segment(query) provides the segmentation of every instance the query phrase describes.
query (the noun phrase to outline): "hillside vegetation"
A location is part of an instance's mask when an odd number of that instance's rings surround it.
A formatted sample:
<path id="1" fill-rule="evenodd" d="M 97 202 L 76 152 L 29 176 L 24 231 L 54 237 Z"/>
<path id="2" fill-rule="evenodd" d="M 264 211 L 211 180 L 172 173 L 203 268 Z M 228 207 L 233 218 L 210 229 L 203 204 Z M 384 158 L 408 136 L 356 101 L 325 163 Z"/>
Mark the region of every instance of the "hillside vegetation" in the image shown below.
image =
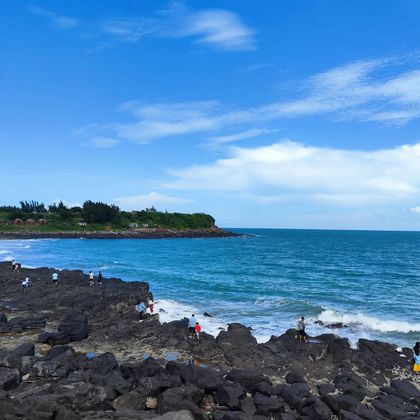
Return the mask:
<path id="1" fill-rule="evenodd" d="M 82 207 L 67 207 L 61 202 L 46 206 L 42 203 L 35 201 L 22 201 L 19 206 L 0 206 L 0 232 L 16 232 L 20 231 L 37 232 L 118 230 L 158 228 L 182 230 L 187 229 L 208 229 L 214 227 L 215 221 L 213 217 L 207 214 L 201 213 L 186 214 L 182 213 L 170 213 L 157 210 L 153 207 L 138 211 L 137 210 L 129 212 L 120 210 L 118 206 L 100 202 L 94 202 L 89 200 L 84 203 Z"/>

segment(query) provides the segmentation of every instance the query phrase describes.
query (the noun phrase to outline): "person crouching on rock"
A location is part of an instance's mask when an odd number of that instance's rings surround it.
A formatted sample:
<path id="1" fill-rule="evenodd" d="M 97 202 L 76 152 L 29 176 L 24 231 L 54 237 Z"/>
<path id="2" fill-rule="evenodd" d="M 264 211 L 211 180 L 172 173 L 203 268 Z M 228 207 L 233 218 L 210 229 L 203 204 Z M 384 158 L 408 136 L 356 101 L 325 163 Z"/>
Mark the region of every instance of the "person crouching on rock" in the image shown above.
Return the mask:
<path id="1" fill-rule="evenodd" d="M 29 277 L 27 277 L 22 281 L 21 285 L 23 293 L 29 286 L 29 282 L 30 283 Z"/>
<path id="2" fill-rule="evenodd" d="M 199 341 L 199 338 L 201 330 L 201 326 L 197 321 L 195 327 L 195 332 L 197 340 Z"/>
<path id="3" fill-rule="evenodd" d="M 299 320 L 297 324 L 297 330 L 299 337 L 299 341 L 302 342 L 302 341 L 307 342 L 307 335 L 305 330 L 306 324 L 303 315 Z"/>
<path id="4" fill-rule="evenodd" d="M 417 342 L 413 349 L 413 357 L 414 361 L 413 368 L 413 372 L 418 375 L 420 374 L 420 342 Z"/>
<path id="5" fill-rule="evenodd" d="M 136 305 L 136 309 L 139 313 L 140 319 L 140 321 L 143 320 L 144 312 L 146 310 L 146 306 L 143 302 L 139 301 L 140 302 Z"/>
<path id="6" fill-rule="evenodd" d="M 52 280 L 54 285 L 57 286 L 58 284 L 58 273 L 56 272 L 55 271 L 52 275 Z"/>
<path id="7" fill-rule="evenodd" d="M 193 339 L 195 334 L 195 327 L 197 322 L 194 314 L 193 313 L 189 320 L 189 326 L 188 324 L 189 330 L 189 338 Z"/>

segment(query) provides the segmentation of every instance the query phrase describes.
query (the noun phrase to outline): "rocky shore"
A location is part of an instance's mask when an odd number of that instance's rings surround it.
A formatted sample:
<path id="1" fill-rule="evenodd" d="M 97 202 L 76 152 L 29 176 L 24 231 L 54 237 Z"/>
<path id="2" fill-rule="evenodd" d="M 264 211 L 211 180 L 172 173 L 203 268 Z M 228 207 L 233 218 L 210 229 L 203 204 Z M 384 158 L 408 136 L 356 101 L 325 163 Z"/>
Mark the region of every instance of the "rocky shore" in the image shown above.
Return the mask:
<path id="1" fill-rule="evenodd" d="M 400 354 L 392 344 L 361 339 L 356 349 L 351 348 L 347 340 L 331 334 L 312 337 L 308 343 L 297 343 L 292 329 L 263 343 L 257 343 L 248 327 L 233 323 L 216 337 L 203 333 L 199 341 L 187 339 L 187 319 L 162 324 L 157 317 L 149 315 L 141 323 L 135 308 L 136 302 L 153 297 L 146 282 L 124 282 L 118 279 L 106 279 L 101 286 L 89 287 L 88 277 L 80 271 L 61 270 L 57 288 L 51 282 L 52 268 L 12 270 L 11 263 L 0 263 L 0 283 L 2 292 L 0 303 L 0 419 L 49 419 L 62 420 L 85 419 L 213 419 L 217 420 L 240 419 L 340 419 L 347 420 L 370 419 L 420 419 L 420 380 L 411 373 L 411 349 L 404 348 Z M 20 287 L 20 281 L 28 275 L 33 283 L 24 293 Z"/>
<path id="2" fill-rule="evenodd" d="M 159 239 L 182 238 L 217 238 L 242 236 L 242 235 L 219 228 L 201 229 L 192 229 L 178 230 L 145 228 L 143 229 L 137 229 L 121 231 L 62 231 L 42 232 L 30 231 L 0 232 L 0 239 L 31 239 L 54 238 L 59 239 L 74 238 L 97 239 Z"/>

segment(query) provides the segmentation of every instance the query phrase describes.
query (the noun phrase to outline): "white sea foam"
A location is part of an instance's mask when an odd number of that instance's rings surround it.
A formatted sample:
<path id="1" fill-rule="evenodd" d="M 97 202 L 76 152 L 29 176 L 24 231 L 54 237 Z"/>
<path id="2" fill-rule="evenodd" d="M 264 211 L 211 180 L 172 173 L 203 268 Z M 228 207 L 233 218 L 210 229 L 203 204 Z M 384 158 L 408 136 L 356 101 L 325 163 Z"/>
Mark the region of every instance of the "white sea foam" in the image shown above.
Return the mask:
<path id="1" fill-rule="evenodd" d="M 3 261 L 7 262 L 8 261 L 13 261 L 13 257 L 9 256 L 6 257 L 5 258 L 4 256 Z"/>
<path id="2" fill-rule="evenodd" d="M 327 309 L 318 316 L 318 320 L 319 320 L 325 323 L 336 323 L 340 322 L 350 326 L 356 326 L 386 333 L 391 332 L 409 333 L 412 332 L 420 332 L 420 323 L 412 323 L 396 320 L 389 320 L 381 319 L 361 313 L 340 313 L 330 309 Z"/>
<path id="3" fill-rule="evenodd" d="M 159 313 L 159 318 L 161 322 L 170 322 L 176 320 L 180 320 L 184 318 L 189 318 L 193 313 L 202 327 L 202 331 L 212 335 L 216 337 L 222 329 L 227 329 L 227 324 L 215 316 L 211 317 L 205 317 L 200 310 L 191 305 L 183 304 L 176 301 L 159 299 L 155 301 L 155 305 L 154 309 L 155 313 Z M 164 311 L 160 311 L 161 308 Z"/>
<path id="4" fill-rule="evenodd" d="M 6 250 L 0 250 L 0 255 L 9 254 L 13 253 L 12 251 Z"/>

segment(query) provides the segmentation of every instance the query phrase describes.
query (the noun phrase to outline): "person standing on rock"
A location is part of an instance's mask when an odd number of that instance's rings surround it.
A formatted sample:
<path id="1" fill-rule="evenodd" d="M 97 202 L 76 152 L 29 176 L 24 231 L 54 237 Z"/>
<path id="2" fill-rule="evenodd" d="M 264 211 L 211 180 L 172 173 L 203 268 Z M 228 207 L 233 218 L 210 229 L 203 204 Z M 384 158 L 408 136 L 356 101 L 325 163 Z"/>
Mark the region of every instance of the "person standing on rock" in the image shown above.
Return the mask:
<path id="1" fill-rule="evenodd" d="M 302 342 L 302 341 L 307 342 L 307 335 L 305 330 L 306 326 L 306 323 L 303 316 L 299 319 L 299 320 L 297 324 L 297 330 L 299 337 L 299 341 Z"/>
<path id="2" fill-rule="evenodd" d="M 193 339 L 195 334 L 195 327 L 197 322 L 194 314 L 192 314 L 189 320 L 189 326 L 188 324 L 189 330 L 189 338 Z"/>
<path id="3" fill-rule="evenodd" d="M 92 271 L 90 271 L 89 274 L 89 284 L 90 286 L 94 286 L 94 275 Z"/>
<path id="4" fill-rule="evenodd" d="M 139 301 L 139 302 L 136 306 L 136 310 L 138 311 L 140 316 L 140 320 L 139 322 L 143 320 L 144 312 L 146 308 L 146 306 L 143 302 Z"/>
<path id="5" fill-rule="evenodd" d="M 199 338 L 201 330 L 201 326 L 197 321 L 195 327 L 195 332 L 197 340 L 199 341 Z"/>
<path id="6" fill-rule="evenodd" d="M 54 285 L 57 286 L 58 284 L 58 273 L 56 272 L 55 271 L 52 275 L 52 280 Z"/>
<path id="7" fill-rule="evenodd" d="M 102 281 L 103 277 L 101 272 L 100 270 L 98 274 L 97 281 L 98 285 L 102 285 Z"/>
<path id="8" fill-rule="evenodd" d="M 418 375 L 420 375 L 420 342 L 417 342 L 413 349 L 413 360 L 414 358 L 413 372 L 417 374 Z"/>
<path id="9" fill-rule="evenodd" d="M 148 305 L 151 315 L 153 315 L 154 311 L 154 303 L 152 299 L 150 299 L 148 303 Z"/>

